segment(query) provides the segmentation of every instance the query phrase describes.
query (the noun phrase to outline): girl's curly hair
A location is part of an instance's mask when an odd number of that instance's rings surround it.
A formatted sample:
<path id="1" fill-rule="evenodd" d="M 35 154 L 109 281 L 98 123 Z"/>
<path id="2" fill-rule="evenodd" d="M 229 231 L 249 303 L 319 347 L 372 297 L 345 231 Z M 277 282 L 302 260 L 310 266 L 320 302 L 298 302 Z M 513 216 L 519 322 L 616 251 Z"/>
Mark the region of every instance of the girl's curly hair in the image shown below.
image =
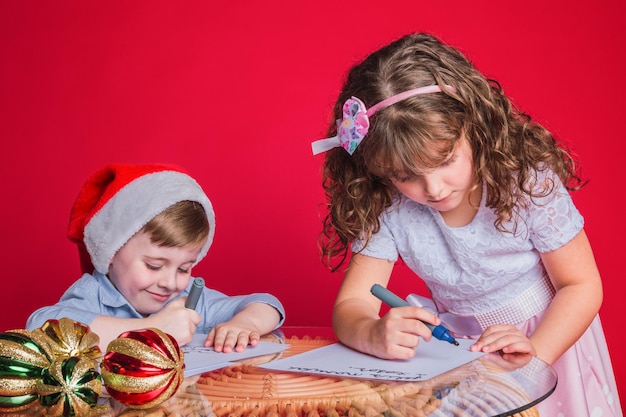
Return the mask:
<path id="1" fill-rule="evenodd" d="M 585 185 L 578 173 L 578 164 L 570 150 L 562 143 L 557 142 L 550 132 L 517 109 L 504 94 L 500 85 L 482 75 L 462 53 L 427 34 L 410 34 L 371 54 L 362 62 L 351 69 L 334 108 L 335 119 L 341 119 L 343 103 L 352 96 L 358 97 L 369 107 L 391 96 L 414 88 L 438 84 L 443 92 L 413 96 L 377 112 L 370 119 L 370 131 L 352 155 L 339 147 L 326 153 L 322 175 L 328 210 L 323 221 L 323 230 L 320 236 L 320 248 L 323 262 L 333 270 L 338 270 L 347 258 L 350 243 L 356 239 L 369 240 L 380 228 L 379 215 L 391 205 L 397 191 L 389 179 L 404 174 L 415 175 L 438 166 L 448 157 L 461 137 L 466 137 L 472 147 L 475 176 L 474 188 L 486 183 L 486 204 L 496 212 L 495 227 L 504 232 L 515 233 L 517 212 L 525 208 L 529 199 L 550 194 L 554 187 L 553 183 L 538 195 L 534 188 L 537 172 L 550 168 L 571 191 Z M 331 123 L 327 136 L 334 136 L 337 130 L 336 123 Z M 513 231 L 504 227 L 507 221 L 512 221 Z"/>

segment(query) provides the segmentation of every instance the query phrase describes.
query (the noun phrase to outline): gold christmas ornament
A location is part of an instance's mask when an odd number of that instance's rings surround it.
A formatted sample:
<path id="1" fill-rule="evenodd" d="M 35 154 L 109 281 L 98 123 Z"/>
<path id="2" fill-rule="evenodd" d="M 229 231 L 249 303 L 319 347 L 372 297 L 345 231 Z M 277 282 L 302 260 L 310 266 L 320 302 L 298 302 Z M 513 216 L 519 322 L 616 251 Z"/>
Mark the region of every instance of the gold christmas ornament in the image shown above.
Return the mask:
<path id="1" fill-rule="evenodd" d="M 14 412 L 28 408 L 35 404 L 37 399 L 36 386 L 43 370 L 51 364 L 51 353 L 45 342 L 39 339 L 33 334 L 25 330 L 13 330 L 0 334 L 0 412 Z"/>
<path id="2" fill-rule="evenodd" d="M 102 393 L 102 381 L 100 375 L 96 370 L 98 365 L 96 361 L 85 356 L 81 357 L 74 356 L 72 357 L 59 357 L 53 360 L 49 367 L 43 370 L 41 377 L 36 386 L 40 404 L 46 407 L 46 415 L 56 417 L 73 417 L 86 416 L 97 403 L 99 397 Z"/>
<path id="3" fill-rule="evenodd" d="M 152 328 L 123 333 L 109 344 L 101 365 L 102 378 L 109 395 L 130 408 L 141 409 L 151 408 L 169 399 L 177 390 L 184 378 L 184 356 L 176 341 L 172 336 L 157 329 Z"/>
<path id="4" fill-rule="evenodd" d="M 33 331 L 37 336 L 46 340 L 55 357 L 59 357 L 84 356 L 97 361 L 103 355 L 99 346 L 99 336 L 90 331 L 89 327 L 79 322 L 66 318 L 62 318 L 58 320 L 54 319 L 47 320 L 42 327 Z"/>

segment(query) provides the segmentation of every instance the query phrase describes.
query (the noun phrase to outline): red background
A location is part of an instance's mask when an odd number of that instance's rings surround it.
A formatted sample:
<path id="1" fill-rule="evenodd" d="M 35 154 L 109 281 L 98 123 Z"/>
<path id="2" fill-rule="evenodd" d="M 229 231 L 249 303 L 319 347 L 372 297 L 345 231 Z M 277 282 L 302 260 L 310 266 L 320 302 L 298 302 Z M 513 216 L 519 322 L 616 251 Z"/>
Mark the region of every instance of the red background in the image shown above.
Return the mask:
<path id="1" fill-rule="evenodd" d="M 295 1 L 53 1 L 3 0 L 0 4 L 0 216 L 3 235 L 0 244 L 3 284 L 0 329 L 22 328 L 31 310 L 54 302 L 80 274 L 76 249 L 65 237 L 69 209 L 81 184 L 92 171 L 108 162 L 168 162 L 182 165 L 196 177 L 213 201 L 217 214 L 216 240 L 208 256 L 193 272 L 206 278 L 210 286 L 231 294 L 258 291 L 271 291 L 286 304 L 288 325 L 329 325 L 333 300 L 342 276 L 328 272 L 320 263 L 315 240 L 320 229 L 319 208 L 323 200 L 319 174 L 323 156 L 312 157 L 309 142 L 324 136 L 333 103 L 348 68 L 371 51 L 408 32 L 428 31 L 463 50 L 487 76 L 496 78 L 521 107 L 574 147 L 581 157 L 589 186 L 573 196 L 584 217 L 605 284 L 605 300 L 601 313 L 622 395 L 626 401 L 626 358 L 621 355 L 626 338 L 622 330 L 623 262 L 621 240 L 625 233 L 622 205 L 626 120 L 623 103 L 626 46 L 624 2 L 616 0 L 546 1 L 507 2 L 497 1 L 339 1 L 335 0 Z M 422 289 L 400 265 L 391 287 L 402 295 Z"/>

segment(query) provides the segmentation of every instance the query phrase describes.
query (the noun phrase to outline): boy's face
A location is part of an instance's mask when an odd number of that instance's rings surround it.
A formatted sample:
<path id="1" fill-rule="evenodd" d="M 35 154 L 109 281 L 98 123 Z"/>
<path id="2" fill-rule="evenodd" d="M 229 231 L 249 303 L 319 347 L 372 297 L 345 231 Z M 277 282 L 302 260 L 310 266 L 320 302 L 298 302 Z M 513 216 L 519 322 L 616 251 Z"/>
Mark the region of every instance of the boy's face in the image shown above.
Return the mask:
<path id="1" fill-rule="evenodd" d="M 114 256 L 111 263 L 108 276 L 111 281 L 120 292 L 139 313 L 145 316 L 152 314 L 162 309 L 165 303 L 183 291 L 187 286 L 190 278 L 191 268 L 198 256 L 202 247 L 167 247 L 159 246 L 151 242 L 148 234 L 141 232 L 131 238 Z"/>

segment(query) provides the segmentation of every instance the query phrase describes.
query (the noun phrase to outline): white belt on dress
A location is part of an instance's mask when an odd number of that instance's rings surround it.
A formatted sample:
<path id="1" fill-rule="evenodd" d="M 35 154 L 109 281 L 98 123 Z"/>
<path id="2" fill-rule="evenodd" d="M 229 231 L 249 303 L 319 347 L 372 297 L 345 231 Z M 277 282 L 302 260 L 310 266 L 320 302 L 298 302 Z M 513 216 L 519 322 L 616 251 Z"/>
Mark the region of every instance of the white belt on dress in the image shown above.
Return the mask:
<path id="1" fill-rule="evenodd" d="M 496 324 L 509 324 L 516 325 L 525 321 L 546 309 L 555 295 L 555 290 L 547 275 L 544 277 L 533 284 L 512 301 L 491 311 L 474 315 L 462 315 L 446 311 L 442 308 L 438 308 L 432 299 L 415 294 L 411 294 L 406 298 L 409 304 L 422 307 L 439 316 L 443 325 L 458 336 L 479 336 L 488 326 Z"/>

